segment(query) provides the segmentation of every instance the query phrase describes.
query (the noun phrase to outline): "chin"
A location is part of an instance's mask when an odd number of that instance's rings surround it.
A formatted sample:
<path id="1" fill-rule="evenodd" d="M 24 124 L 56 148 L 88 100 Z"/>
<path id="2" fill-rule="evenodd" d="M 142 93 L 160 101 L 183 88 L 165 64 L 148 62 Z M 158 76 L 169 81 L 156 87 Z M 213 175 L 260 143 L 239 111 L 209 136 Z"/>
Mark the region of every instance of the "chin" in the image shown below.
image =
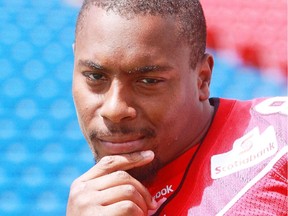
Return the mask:
<path id="1" fill-rule="evenodd" d="M 146 165 L 140 167 L 136 167 L 127 171 L 132 177 L 136 179 L 140 182 L 146 185 L 148 185 L 153 181 L 156 176 L 158 171 L 161 167 L 161 163 L 159 159 L 160 158 L 155 157 L 153 161 Z M 98 153 L 97 151 L 94 151 L 93 154 L 95 162 L 95 164 L 102 158 Z"/>
<path id="2" fill-rule="evenodd" d="M 137 167 L 127 171 L 130 175 L 142 183 L 146 184 L 144 185 L 149 185 L 154 179 L 156 177 L 157 173 L 161 166 L 159 160 L 155 159 L 152 162 L 146 165 L 141 167 Z"/>

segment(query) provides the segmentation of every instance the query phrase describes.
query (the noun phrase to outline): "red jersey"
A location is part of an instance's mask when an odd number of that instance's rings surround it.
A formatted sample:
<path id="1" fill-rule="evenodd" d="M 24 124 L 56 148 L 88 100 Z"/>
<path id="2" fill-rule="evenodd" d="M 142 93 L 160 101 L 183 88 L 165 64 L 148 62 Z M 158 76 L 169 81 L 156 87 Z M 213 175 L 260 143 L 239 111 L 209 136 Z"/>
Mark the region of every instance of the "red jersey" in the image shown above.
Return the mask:
<path id="1" fill-rule="evenodd" d="M 277 97 L 266 99 L 257 99 L 249 101 L 242 101 L 219 99 L 210 99 L 211 104 L 215 107 L 215 115 L 210 128 L 204 140 L 164 167 L 159 172 L 154 183 L 148 189 L 159 205 L 157 212 L 150 212 L 149 215 L 164 215 L 168 216 L 185 215 L 197 216 L 220 215 L 287 215 L 287 154 L 288 150 L 287 135 L 288 98 L 282 97 Z"/>

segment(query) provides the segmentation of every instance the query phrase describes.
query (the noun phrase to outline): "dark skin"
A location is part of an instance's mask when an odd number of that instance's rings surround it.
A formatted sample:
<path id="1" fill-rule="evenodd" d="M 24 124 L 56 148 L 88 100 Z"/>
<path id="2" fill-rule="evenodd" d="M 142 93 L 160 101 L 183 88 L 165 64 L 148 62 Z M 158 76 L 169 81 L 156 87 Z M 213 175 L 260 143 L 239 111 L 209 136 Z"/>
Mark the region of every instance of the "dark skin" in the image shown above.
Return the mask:
<path id="1" fill-rule="evenodd" d="M 194 69 L 190 67 L 190 48 L 184 39 L 179 38 L 177 23 L 172 17 L 147 16 L 137 16 L 129 20 L 112 12 L 108 13 L 101 9 L 92 6 L 87 12 L 81 31 L 77 33 L 75 48 L 75 57 L 73 83 L 73 95 L 80 125 L 83 133 L 94 155 L 97 164 L 83 175 L 74 181 L 71 188 L 67 209 L 67 215 L 147 215 L 149 210 L 155 210 L 157 207 L 144 185 L 151 179 L 156 171 L 182 154 L 188 149 L 202 140 L 210 125 L 213 113 L 213 107 L 208 103 L 209 93 L 209 86 L 213 64 L 213 58 L 206 53 Z"/>

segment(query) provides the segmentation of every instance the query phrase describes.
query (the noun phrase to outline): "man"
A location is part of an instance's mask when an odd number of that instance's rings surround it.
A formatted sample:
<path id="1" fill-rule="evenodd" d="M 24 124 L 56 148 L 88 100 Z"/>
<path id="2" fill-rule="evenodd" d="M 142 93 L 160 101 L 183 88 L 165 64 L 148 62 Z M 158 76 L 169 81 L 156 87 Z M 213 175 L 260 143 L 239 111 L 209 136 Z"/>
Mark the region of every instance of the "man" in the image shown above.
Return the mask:
<path id="1" fill-rule="evenodd" d="M 198 0 L 169 0 L 165 1 L 147 0 L 85 0 L 81 9 L 76 27 L 74 75 L 73 80 L 73 96 L 81 129 L 95 157 L 96 165 L 72 183 L 67 209 L 67 215 L 199 215 L 266 215 L 285 215 L 287 196 L 286 197 L 287 182 L 285 153 L 287 153 L 287 128 L 286 123 L 288 102 L 286 98 L 263 99 L 244 102 L 220 99 L 209 99 L 209 87 L 213 65 L 213 57 L 205 52 L 206 47 L 206 26 L 202 8 Z"/>

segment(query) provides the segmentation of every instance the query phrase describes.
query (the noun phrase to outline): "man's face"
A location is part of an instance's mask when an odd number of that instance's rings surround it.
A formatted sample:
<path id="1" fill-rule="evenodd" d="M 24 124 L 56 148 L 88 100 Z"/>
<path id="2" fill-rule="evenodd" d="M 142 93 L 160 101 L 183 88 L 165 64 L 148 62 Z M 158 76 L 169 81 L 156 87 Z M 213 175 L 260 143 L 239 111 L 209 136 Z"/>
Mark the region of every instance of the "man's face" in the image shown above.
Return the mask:
<path id="1" fill-rule="evenodd" d="M 144 174 L 167 163 L 189 148 L 200 132 L 199 126 L 202 116 L 202 102 L 199 98 L 199 88 L 197 82 L 199 75 L 198 69 L 193 70 L 190 66 L 190 49 L 184 41 L 179 38 L 177 24 L 172 18 L 162 18 L 158 16 L 137 16 L 129 20 L 112 12 L 107 12 L 94 6 L 88 10 L 81 30 L 77 35 L 75 47 L 75 58 L 73 84 L 73 96 L 81 128 L 94 154 L 96 161 L 104 156 L 128 153 L 144 150 L 154 150 L 155 158 L 153 165 L 138 169 Z"/>

